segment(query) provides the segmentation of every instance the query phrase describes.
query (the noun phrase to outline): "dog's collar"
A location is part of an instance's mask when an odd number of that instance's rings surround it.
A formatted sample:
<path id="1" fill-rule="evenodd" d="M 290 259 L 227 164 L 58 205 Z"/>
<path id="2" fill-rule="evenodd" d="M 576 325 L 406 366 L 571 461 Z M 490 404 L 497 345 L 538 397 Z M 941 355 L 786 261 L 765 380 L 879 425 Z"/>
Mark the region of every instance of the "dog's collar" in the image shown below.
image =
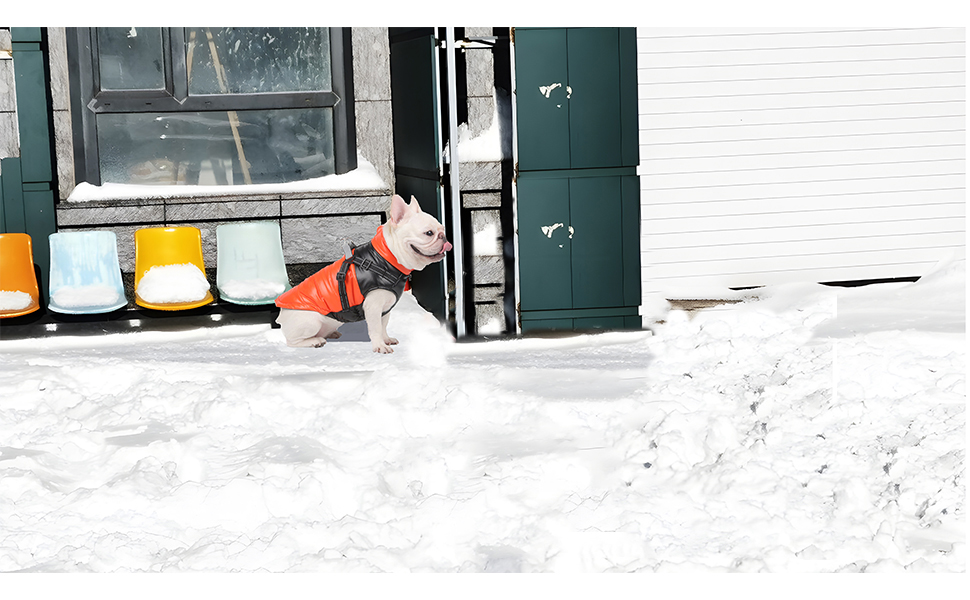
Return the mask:
<path id="1" fill-rule="evenodd" d="M 386 260 L 395 268 L 406 275 L 410 274 L 412 270 L 407 268 L 400 264 L 394 255 L 390 250 L 384 237 L 384 229 L 381 225 L 377 230 L 377 233 L 372 240 L 373 248 Z"/>

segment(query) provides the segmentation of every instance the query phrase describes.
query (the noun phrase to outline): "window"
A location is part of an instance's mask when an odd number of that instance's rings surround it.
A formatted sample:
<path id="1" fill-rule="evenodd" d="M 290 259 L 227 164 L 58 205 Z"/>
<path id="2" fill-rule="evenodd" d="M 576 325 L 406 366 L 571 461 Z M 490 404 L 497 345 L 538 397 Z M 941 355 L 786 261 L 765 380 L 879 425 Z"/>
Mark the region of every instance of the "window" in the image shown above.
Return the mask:
<path id="1" fill-rule="evenodd" d="M 350 30 L 341 28 L 130 28 L 75 28 L 68 35 L 77 179 L 97 185 L 104 183 L 232 185 L 294 181 L 349 171 L 356 167 Z"/>

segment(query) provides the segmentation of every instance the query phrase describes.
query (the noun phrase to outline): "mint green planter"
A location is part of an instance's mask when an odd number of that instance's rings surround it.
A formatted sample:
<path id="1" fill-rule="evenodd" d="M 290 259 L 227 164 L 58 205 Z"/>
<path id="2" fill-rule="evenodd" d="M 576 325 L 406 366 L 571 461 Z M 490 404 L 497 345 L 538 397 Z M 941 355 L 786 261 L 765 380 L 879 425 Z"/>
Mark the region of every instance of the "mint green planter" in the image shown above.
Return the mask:
<path id="1" fill-rule="evenodd" d="M 127 305 L 121 274 L 115 233 L 108 231 L 79 231 L 55 233 L 49 236 L 50 261 L 50 300 L 48 307 L 51 311 L 68 314 L 93 314 L 111 312 Z M 94 286 L 113 291 L 116 295 L 115 301 L 98 301 L 82 305 L 75 304 L 67 305 L 57 303 L 59 292 L 72 288 L 78 290 Z"/>
<path id="2" fill-rule="evenodd" d="M 242 305 L 265 305 L 275 303 L 276 298 L 291 287 L 286 269 L 281 240 L 280 226 L 274 221 L 225 224 L 217 226 L 217 286 L 221 300 Z M 245 297 L 233 295 L 233 286 L 248 285 L 272 284 L 281 288 L 280 293 L 269 293 L 256 297 L 249 296 Z"/>

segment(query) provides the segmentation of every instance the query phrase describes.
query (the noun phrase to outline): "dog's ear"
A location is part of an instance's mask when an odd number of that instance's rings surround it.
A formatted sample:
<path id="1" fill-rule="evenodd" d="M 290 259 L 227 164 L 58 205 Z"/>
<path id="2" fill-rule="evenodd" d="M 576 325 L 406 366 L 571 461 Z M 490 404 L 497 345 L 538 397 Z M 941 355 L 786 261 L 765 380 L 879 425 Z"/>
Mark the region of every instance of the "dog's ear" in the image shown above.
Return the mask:
<path id="1" fill-rule="evenodd" d="M 412 212 L 417 213 L 421 213 L 422 211 L 416 198 L 412 194 L 409 206 Z"/>
<path id="2" fill-rule="evenodd" d="M 390 212 L 390 222 L 396 225 L 403 221 L 407 215 L 409 208 L 401 196 L 395 194 L 392 198 Z"/>

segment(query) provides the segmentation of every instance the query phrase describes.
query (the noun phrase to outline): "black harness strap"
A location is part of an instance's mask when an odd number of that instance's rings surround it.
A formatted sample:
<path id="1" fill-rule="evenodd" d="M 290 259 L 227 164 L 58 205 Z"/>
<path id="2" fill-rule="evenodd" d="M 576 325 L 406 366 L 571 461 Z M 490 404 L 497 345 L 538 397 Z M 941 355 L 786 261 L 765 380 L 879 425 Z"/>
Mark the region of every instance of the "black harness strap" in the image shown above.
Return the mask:
<path id="1" fill-rule="evenodd" d="M 353 262 L 353 260 L 345 258 L 341 267 L 335 276 L 338 283 L 338 291 L 341 303 L 341 307 L 342 311 L 346 311 L 350 306 L 345 280 L 349 267 Z M 353 253 L 356 248 L 351 242 L 351 250 Z"/>
<path id="2" fill-rule="evenodd" d="M 347 292 L 346 283 L 347 272 L 351 264 L 357 265 L 355 271 L 357 275 L 358 285 L 365 296 L 372 289 L 387 289 L 393 292 L 398 300 L 407 282 L 410 278 L 410 274 L 405 274 L 396 269 L 373 248 L 372 244 L 368 242 L 360 247 L 359 253 L 356 246 L 351 244 L 352 256 L 344 261 L 335 276 L 338 284 L 338 292 L 341 303 L 341 311 L 329 315 L 343 322 L 363 320 L 362 308 L 358 306 L 351 306 Z M 389 309 L 382 314 L 388 314 Z"/>

